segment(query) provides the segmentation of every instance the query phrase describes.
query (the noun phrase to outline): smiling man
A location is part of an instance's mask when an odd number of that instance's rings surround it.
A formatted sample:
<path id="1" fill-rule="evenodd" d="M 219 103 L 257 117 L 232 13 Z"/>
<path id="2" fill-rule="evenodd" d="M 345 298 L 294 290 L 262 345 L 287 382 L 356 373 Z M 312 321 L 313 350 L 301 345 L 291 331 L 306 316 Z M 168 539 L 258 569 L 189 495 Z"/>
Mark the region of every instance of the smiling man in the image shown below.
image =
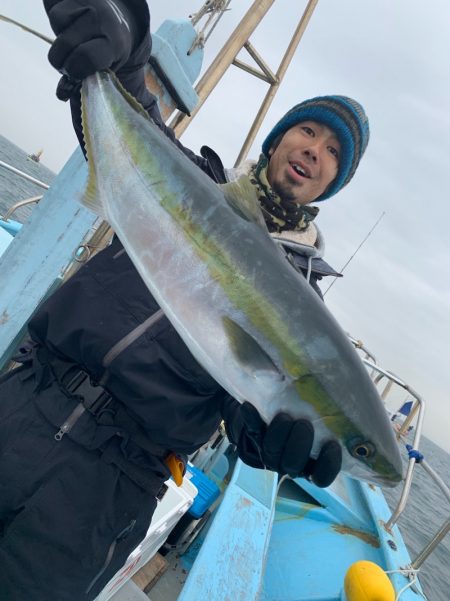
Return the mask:
<path id="1" fill-rule="evenodd" d="M 326 276 L 340 276 L 323 260 L 324 244 L 322 233 L 313 222 L 320 209 L 310 203 L 323 201 L 333 196 L 351 180 L 364 153 L 369 139 L 369 127 L 368 120 L 361 105 L 349 97 L 335 95 L 312 98 L 294 106 L 273 128 L 263 142 L 261 155 L 257 162 L 249 161 L 234 170 L 225 170 L 226 178 L 231 181 L 246 172 L 255 186 L 268 229 L 290 256 L 291 261 L 298 271 L 303 273 L 317 293 L 322 296 L 317 281 Z"/>
<path id="2" fill-rule="evenodd" d="M 322 124 L 312 121 L 304 121 L 294 126 L 286 132 L 278 144 L 273 143 L 268 151 L 269 161 L 267 176 L 274 192 L 282 199 L 295 202 L 299 205 L 307 204 L 321 195 L 335 178 L 338 172 L 340 151 L 340 143 L 334 131 Z"/>
<path id="3" fill-rule="evenodd" d="M 0 378 L 0 600 L 11 601 L 92 601 L 145 535 L 165 481 L 177 465 L 212 437 L 222 420 L 241 460 L 256 468 L 265 468 L 294 477 L 307 477 L 320 487 L 329 486 L 341 468 L 341 447 L 336 440 L 327 440 L 313 457 L 314 425 L 307 419 L 295 419 L 282 412 L 266 425 L 252 405 L 238 403 L 199 365 L 149 292 L 116 236 L 109 244 L 39 306 L 28 325 L 31 342 L 16 359 L 24 365 Z M 145 87 L 144 67 L 149 59 L 151 45 L 149 9 L 145 0 L 43 0 L 56 37 L 49 54 L 51 65 L 72 78 L 71 86 L 58 86 L 58 97 L 70 100 L 74 127 L 82 146 L 79 81 L 98 70 L 113 69 L 126 89 L 137 98 L 154 122 L 195 164 L 219 184 L 247 175 L 255 188 L 269 231 L 289 255 L 294 268 L 302 272 L 320 295 L 316 281 L 324 275 L 338 275 L 322 260 L 323 238 L 313 221 L 319 209 L 309 203 L 330 198 L 352 179 L 370 137 L 367 119 L 359 103 L 342 96 L 321 96 L 296 105 L 276 124 L 264 141 L 259 161 L 249 161 L 235 169 L 225 169 L 215 152 L 203 146 L 200 157 L 182 145 L 161 119 L 156 100 Z"/>

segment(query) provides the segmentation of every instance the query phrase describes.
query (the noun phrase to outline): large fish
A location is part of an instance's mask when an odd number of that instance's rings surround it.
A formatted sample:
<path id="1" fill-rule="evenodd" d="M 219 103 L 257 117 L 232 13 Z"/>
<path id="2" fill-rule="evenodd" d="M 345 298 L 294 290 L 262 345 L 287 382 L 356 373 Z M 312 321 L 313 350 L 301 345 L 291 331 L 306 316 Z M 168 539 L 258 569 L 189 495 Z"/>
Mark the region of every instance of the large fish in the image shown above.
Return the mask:
<path id="1" fill-rule="evenodd" d="M 381 484 L 396 485 L 402 478 L 402 464 L 397 444 L 383 405 L 367 372 L 345 334 L 322 302 L 303 277 L 297 273 L 267 231 L 252 187 L 245 178 L 236 183 L 218 186 L 189 160 L 150 120 L 142 107 L 106 72 L 86 78 L 82 87 L 83 126 L 89 165 L 89 179 L 83 202 L 111 224 L 146 284 L 197 360 L 236 399 L 251 402 L 267 422 L 279 411 L 312 420 L 315 430 L 313 457 L 326 439 L 335 438 L 343 447 L 343 468 L 348 474 Z"/>

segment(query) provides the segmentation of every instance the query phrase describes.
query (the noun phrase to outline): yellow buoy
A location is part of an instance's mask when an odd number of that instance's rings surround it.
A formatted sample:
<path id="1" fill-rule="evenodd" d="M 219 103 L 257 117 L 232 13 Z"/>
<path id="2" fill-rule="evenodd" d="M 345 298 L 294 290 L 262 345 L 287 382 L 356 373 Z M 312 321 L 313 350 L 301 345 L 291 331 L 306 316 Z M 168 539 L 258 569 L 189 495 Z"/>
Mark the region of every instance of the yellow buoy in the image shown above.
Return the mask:
<path id="1" fill-rule="evenodd" d="M 395 601 L 395 591 L 386 573 L 375 563 L 368 561 L 358 561 L 351 565 L 345 576 L 344 585 L 345 593 L 348 601 Z"/>

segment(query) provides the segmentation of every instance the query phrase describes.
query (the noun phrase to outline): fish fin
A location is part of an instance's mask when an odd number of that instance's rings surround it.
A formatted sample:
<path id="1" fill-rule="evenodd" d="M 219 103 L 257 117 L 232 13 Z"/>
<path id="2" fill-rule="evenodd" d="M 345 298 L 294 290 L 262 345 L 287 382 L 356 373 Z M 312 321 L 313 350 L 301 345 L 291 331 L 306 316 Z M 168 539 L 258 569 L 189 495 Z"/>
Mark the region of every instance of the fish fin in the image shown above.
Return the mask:
<path id="1" fill-rule="evenodd" d="M 104 209 L 99 196 L 97 185 L 97 178 L 94 163 L 90 131 L 88 125 L 86 110 L 86 102 L 84 88 L 82 85 L 81 96 L 81 112 L 82 128 L 88 166 L 88 177 L 86 187 L 83 195 L 81 201 L 87 208 L 104 219 L 106 218 Z"/>
<path id="2" fill-rule="evenodd" d="M 244 219 L 257 224 L 267 231 L 267 227 L 264 219 L 254 187 L 247 176 L 243 175 L 236 181 L 220 185 L 228 204 L 233 210 L 237 214 Z"/>
<path id="3" fill-rule="evenodd" d="M 88 125 L 86 113 L 85 93 L 82 86 L 82 101 L 81 105 L 82 127 L 85 146 L 88 164 L 88 176 L 87 185 L 81 200 L 84 205 L 90 210 L 104 219 L 107 219 L 103 204 L 100 199 L 98 191 L 96 171 L 95 172 L 94 164 L 91 140 L 91 136 Z M 105 80 L 110 80 L 129 105 L 147 120 L 151 120 L 148 114 L 143 107 L 122 85 L 113 72 L 109 71 L 102 71 L 95 76 Z"/>
<path id="4" fill-rule="evenodd" d="M 125 89 L 115 74 L 111 71 L 108 71 L 103 74 L 107 77 L 110 78 L 113 84 L 132 108 L 137 112 L 141 114 L 147 121 L 152 121 L 149 115 L 141 103 L 131 94 Z"/>
<path id="5" fill-rule="evenodd" d="M 280 381 L 284 379 L 284 375 L 279 370 L 267 353 L 256 340 L 231 318 L 224 316 L 222 321 L 233 353 L 244 367 L 251 368 L 251 372 L 263 372 L 266 374 L 270 374 L 272 378 Z"/>

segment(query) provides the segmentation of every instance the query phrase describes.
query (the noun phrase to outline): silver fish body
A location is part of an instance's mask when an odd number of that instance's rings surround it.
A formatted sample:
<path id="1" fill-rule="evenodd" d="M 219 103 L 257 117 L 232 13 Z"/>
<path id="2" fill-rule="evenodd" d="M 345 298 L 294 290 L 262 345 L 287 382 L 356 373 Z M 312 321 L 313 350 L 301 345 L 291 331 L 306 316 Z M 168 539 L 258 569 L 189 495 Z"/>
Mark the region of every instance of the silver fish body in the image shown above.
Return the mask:
<path id="1" fill-rule="evenodd" d="M 351 475 L 381 484 L 396 485 L 402 478 L 402 465 L 397 443 L 381 400 L 365 368 L 339 325 L 303 277 L 295 271 L 265 228 L 252 187 L 245 181 L 219 187 L 196 167 L 148 118 L 142 109 L 108 73 L 100 73 L 86 79 L 82 88 L 83 125 L 90 170 L 88 186 L 83 202 L 111 224 L 147 286 L 199 363 L 236 399 L 251 402 L 267 422 L 279 411 L 312 420 L 315 430 L 313 456 L 317 454 L 324 441 L 333 438 L 341 443 L 343 450 L 343 469 Z"/>

